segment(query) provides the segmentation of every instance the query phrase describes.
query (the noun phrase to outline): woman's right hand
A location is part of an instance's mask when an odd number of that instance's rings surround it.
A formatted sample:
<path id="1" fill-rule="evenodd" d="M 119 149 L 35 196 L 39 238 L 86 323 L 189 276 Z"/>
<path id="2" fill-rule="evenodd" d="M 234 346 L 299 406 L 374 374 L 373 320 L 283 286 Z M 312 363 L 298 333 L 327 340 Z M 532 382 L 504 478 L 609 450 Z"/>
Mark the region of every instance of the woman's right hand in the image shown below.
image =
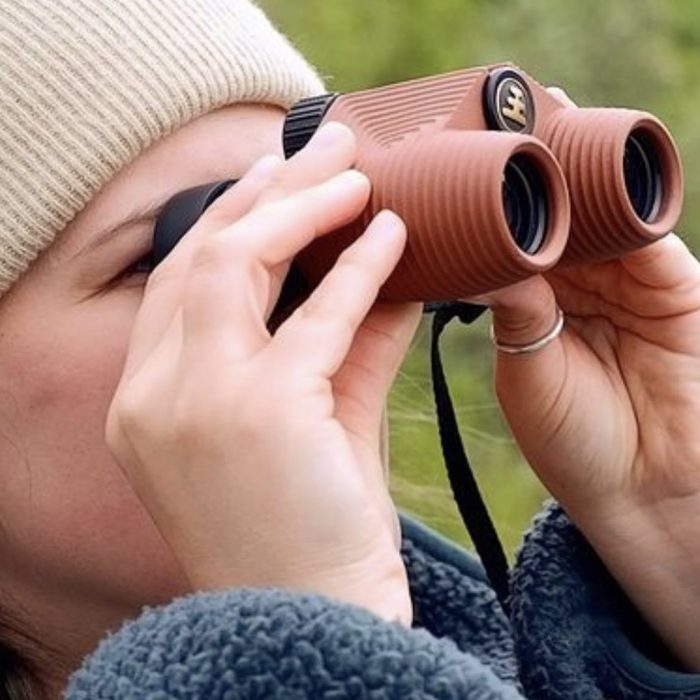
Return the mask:
<path id="1" fill-rule="evenodd" d="M 211 206 L 150 278 L 134 326 L 123 374 L 108 414 L 106 437 L 110 449 L 196 589 L 244 586 L 276 586 L 316 592 L 369 608 L 381 616 L 410 624 L 412 613 L 406 575 L 399 552 L 396 515 L 384 480 L 380 452 L 380 435 L 385 398 L 420 319 L 420 304 L 375 304 L 376 295 L 402 254 L 406 233 L 401 219 L 387 212 L 379 215 L 302 305 L 271 336 L 266 325 L 293 257 L 317 236 L 326 235 L 357 217 L 368 201 L 370 186 L 366 177 L 351 169 L 357 151 L 351 131 L 337 124 L 320 129 L 308 147 L 287 162 L 269 156 Z"/>

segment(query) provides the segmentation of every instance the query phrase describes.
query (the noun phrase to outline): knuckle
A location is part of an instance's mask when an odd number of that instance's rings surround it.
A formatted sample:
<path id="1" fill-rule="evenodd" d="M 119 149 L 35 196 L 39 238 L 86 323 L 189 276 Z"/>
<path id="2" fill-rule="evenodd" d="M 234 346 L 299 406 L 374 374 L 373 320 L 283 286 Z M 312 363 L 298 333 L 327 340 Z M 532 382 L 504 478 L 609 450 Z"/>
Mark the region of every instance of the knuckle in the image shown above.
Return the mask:
<path id="1" fill-rule="evenodd" d="M 395 353 L 402 345 L 398 336 L 394 333 L 389 331 L 380 324 L 371 322 L 365 324 L 365 332 L 372 338 L 372 342 L 378 347 L 383 347 L 388 349 L 391 354 Z"/>
<path id="2" fill-rule="evenodd" d="M 304 323 L 315 322 L 330 320 L 336 315 L 337 311 L 328 297 L 320 294 L 313 294 L 306 302 L 299 307 L 295 313 L 299 319 Z"/>
<path id="3" fill-rule="evenodd" d="M 199 227 L 204 227 L 208 230 L 216 231 L 232 224 L 241 216 L 241 206 L 238 187 L 234 185 L 211 203 L 200 217 L 195 225 Z"/>
<path id="4" fill-rule="evenodd" d="M 334 273 L 343 285 L 354 290 L 354 295 L 364 295 L 377 292 L 381 284 L 381 272 L 378 266 L 369 261 L 356 250 L 347 249 L 337 261 Z"/>
<path id="5" fill-rule="evenodd" d="M 177 267 L 170 259 L 166 259 L 157 266 L 148 276 L 145 287 L 145 294 L 152 294 L 155 289 L 159 289 L 172 283 L 179 274 Z"/>
<path id="6" fill-rule="evenodd" d="M 191 273 L 205 273 L 217 268 L 221 263 L 223 258 L 226 254 L 226 250 L 219 235 L 211 235 L 200 244 L 195 251 L 192 258 L 191 269 Z"/>
<path id="7" fill-rule="evenodd" d="M 257 371 L 213 383 L 211 372 L 202 370 L 188 373 L 173 383 L 134 380 L 120 388 L 113 398 L 105 427 L 105 440 L 110 450 L 119 457 L 134 449 L 138 454 L 150 455 L 167 453 L 183 456 L 184 460 L 207 453 L 218 455 L 234 446 L 248 447 L 269 441 L 269 427 L 279 422 L 274 420 L 281 394 L 289 394 L 278 374 L 267 373 L 262 382 Z"/>
<path id="8" fill-rule="evenodd" d="M 303 218 L 310 221 L 313 229 L 317 232 L 324 228 L 324 222 L 326 218 L 326 211 L 329 207 L 329 203 L 324 195 L 324 191 L 319 187 L 310 187 L 310 188 L 298 191 L 289 201 L 289 207 L 293 206 L 297 208 Z"/>
<path id="9" fill-rule="evenodd" d="M 369 275 L 371 268 L 371 262 L 363 252 L 358 245 L 351 245 L 342 252 L 336 263 L 334 272 L 339 275 L 346 276 L 356 276 L 361 278 L 365 278 Z"/>
<path id="10" fill-rule="evenodd" d="M 121 434 L 131 437 L 140 436 L 144 431 L 149 413 L 149 400 L 150 392 L 143 391 L 137 383 L 132 383 L 123 389 L 115 396 L 110 409 L 110 414 L 112 418 L 111 428 L 112 434 L 115 438 Z"/>
<path id="11" fill-rule="evenodd" d="M 318 298 L 300 307 L 300 320 L 309 334 L 321 334 L 343 339 L 354 336 L 355 325 L 347 313 L 330 302 L 330 300 Z"/>
<path id="12" fill-rule="evenodd" d="M 255 204 L 256 207 L 282 199 L 286 197 L 295 189 L 288 173 L 284 167 L 271 176 L 268 184 L 256 199 Z"/>
<path id="13" fill-rule="evenodd" d="M 203 228 L 206 227 L 206 231 L 219 231 L 233 224 L 239 217 L 237 212 L 230 211 L 234 208 L 218 200 L 209 207 L 199 220 L 195 226 Z"/>
<path id="14" fill-rule="evenodd" d="M 250 259 L 253 253 L 251 245 L 244 236 L 235 235 L 235 231 L 229 230 L 226 236 L 222 233 L 211 235 L 202 242 L 193 255 L 191 267 L 191 274 L 211 273 L 217 271 L 223 266 L 227 267 L 241 261 Z"/>

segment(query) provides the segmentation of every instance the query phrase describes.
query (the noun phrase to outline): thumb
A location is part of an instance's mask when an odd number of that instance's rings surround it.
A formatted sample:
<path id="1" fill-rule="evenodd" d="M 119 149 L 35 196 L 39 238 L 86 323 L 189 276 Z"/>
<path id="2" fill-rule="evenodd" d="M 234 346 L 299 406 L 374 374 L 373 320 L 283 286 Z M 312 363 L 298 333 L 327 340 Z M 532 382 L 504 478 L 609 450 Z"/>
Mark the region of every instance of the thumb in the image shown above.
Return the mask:
<path id="1" fill-rule="evenodd" d="M 333 378 L 334 389 L 338 397 L 335 416 L 356 435 L 375 434 L 384 410 L 386 398 L 402 362 L 406 355 L 422 316 L 422 305 L 415 303 L 376 302 L 358 331 L 343 365 Z"/>

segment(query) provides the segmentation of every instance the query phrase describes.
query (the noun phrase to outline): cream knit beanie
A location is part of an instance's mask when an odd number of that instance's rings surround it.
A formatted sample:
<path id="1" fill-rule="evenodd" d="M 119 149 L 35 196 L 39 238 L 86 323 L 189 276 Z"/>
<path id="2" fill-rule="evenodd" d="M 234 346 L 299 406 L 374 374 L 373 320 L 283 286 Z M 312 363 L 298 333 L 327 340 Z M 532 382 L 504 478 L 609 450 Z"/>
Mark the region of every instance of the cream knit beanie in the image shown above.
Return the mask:
<path id="1" fill-rule="evenodd" d="M 289 107 L 297 100 L 323 91 L 322 83 L 308 64 L 270 24 L 262 12 L 247 0 L 0 0 L 0 295 L 5 292 L 106 182 L 155 140 L 207 112 L 237 102 L 263 102 Z"/>

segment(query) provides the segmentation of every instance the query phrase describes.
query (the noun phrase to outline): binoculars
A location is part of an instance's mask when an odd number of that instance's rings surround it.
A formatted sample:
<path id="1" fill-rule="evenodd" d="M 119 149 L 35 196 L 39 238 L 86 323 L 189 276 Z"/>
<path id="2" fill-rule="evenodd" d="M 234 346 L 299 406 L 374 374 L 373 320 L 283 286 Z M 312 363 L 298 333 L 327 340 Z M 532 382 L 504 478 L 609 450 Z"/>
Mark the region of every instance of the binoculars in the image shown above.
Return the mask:
<path id="1" fill-rule="evenodd" d="M 290 157 L 304 146 L 324 121 L 344 122 L 356 135 L 359 147 L 356 165 L 372 181 L 372 194 L 366 209 L 356 221 L 333 234 L 319 238 L 298 255 L 294 263 L 307 285 L 313 288 L 334 263 L 341 251 L 363 232 L 374 214 L 389 207 L 404 219 L 409 233 L 404 254 L 379 294 L 383 300 L 437 302 L 480 295 L 561 265 L 611 260 L 665 236 L 679 219 L 683 197 L 683 176 L 679 153 L 666 127 L 654 115 L 641 111 L 611 108 L 580 108 L 564 103 L 511 63 L 459 71 L 350 94 L 329 94 L 300 101 L 287 115 L 283 134 L 285 155 Z M 234 183 L 226 180 L 177 194 L 161 213 L 154 235 L 154 263 L 158 263 L 211 203 Z"/>

